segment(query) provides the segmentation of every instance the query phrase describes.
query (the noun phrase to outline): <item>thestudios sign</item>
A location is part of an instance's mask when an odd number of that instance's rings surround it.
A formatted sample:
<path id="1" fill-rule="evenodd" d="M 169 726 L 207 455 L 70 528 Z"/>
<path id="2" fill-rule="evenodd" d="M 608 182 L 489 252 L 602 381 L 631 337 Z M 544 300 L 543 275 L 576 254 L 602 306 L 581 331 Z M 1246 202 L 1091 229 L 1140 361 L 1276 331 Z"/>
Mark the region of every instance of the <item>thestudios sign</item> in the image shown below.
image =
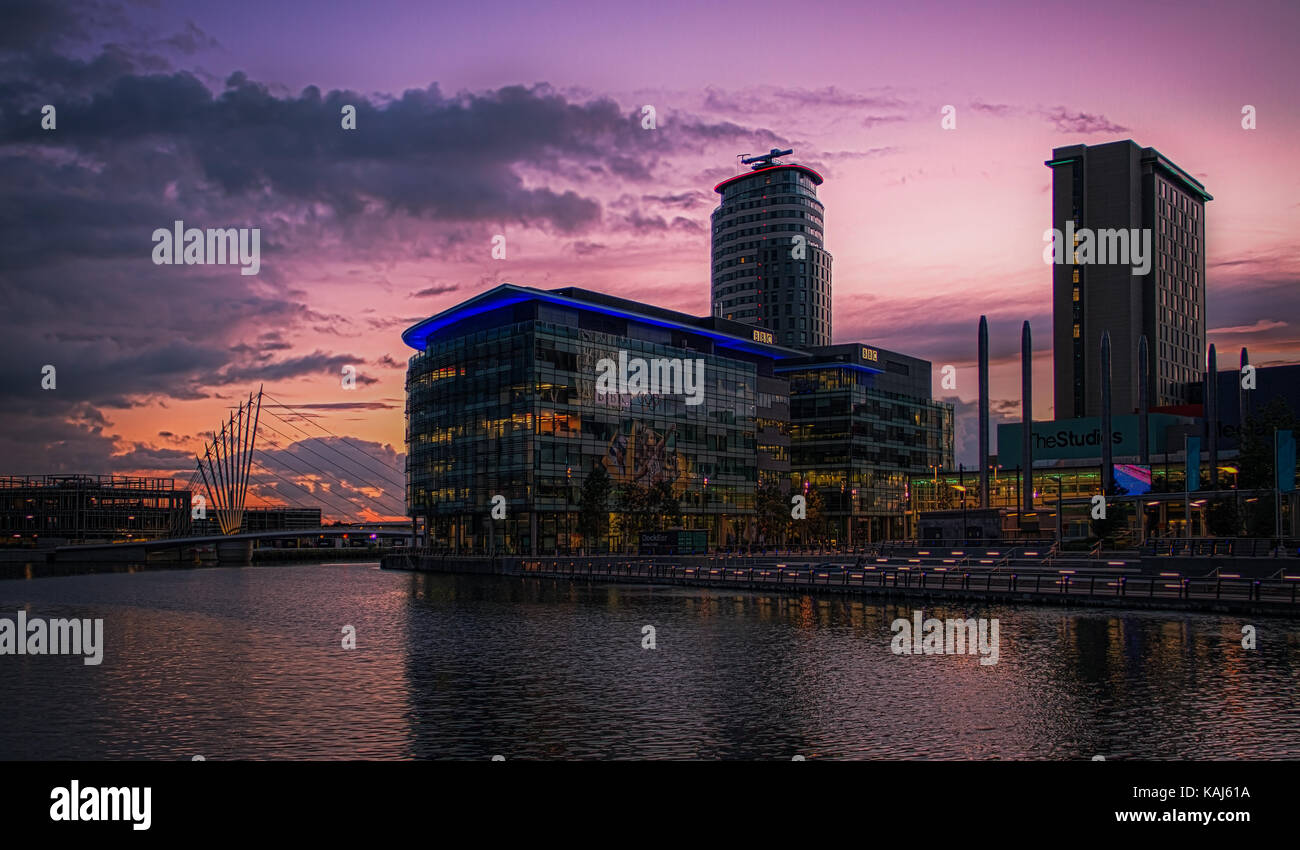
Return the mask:
<path id="1" fill-rule="evenodd" d="M 1032 428 L 1032 447 L 1035 460 L 1071 458 L 1100 458 L 1104 439 L 1108 439 L 1114 456 L 1134 456 L 1140 454 L 1138 415 L 1112 416 L 1111 432 L 1103 438 L 1100 417 L 1034 422 Z M 1020 466 L 1022 450 L 1022 425 L 1018 423 L 999 424 L 997 431 L 999 464 L 1005 468 Z M 1149 414 L 1149 452 L 1157 454 L 1165 451 L 1165 431 L 1168 426 L 1184 421 L 1179 417 L 1163 414 Z"/>

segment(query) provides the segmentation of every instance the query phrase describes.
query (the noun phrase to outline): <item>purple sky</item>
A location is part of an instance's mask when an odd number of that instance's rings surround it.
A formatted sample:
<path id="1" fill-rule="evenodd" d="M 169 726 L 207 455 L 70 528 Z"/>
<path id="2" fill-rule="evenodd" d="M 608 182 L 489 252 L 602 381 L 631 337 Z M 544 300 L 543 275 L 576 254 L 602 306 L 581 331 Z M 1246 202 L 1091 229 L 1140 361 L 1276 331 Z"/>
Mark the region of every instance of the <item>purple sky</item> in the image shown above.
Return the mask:
<path id="1" fill-rule="evenodd" d="M 708 311 L 708 220 L 716 181 L 736 173 L 736 155 L 784 145 L 825 176 L 826 245 L 834 256 L 834 341 L 861 340 L 958 367 L 957 403 L 960 460 L 973 461 L 974 348 L 978 314 L 990 315 L 998 413 L 1016 415 L 1018 323 L 1030 318 L 1039 350 L 1035 416 L 1051 417 L 1050 270 L 1040 259 L 1049 210 L 1051 148 L 1128 138 L 1158 149 L 1206 184 L 1210 340 L 1228 363 L 1246 343 L 1256 363 L 1299 361 L 1296 233 L 1300 206 L 1294 155 L 1300 122 L 1295 93 L 1300 8 L 1293 4 L 1003 4 L 960 10 L 949 4 L 651 4 L 207 3 L 125 4 L 17 2 L 0 11 L 0 219 L 6 225 L 0 272 L 6 331 L 0 342 L 8 414 L 0 428 L 4 473 L 131 471 L 188 476 L 189 458 L 234 398 L 261 383 L 287 403 L 309 407 L 325 427 L 400 465 L 405 325 L 503 281 L 542 287 L 579 285 L 701 314 Z M 262 227 L 262 272 L 254 278 L 231 268 L 153 266 L 149 234 L 179 217 L 192 227 Z M 40 366 L 59 365 L 58 390 L 39 391 Z M 341 390 L 339 369 L 353 363 L 361 376 L 357 390 Z M 39 130 L 39 107 L 58 105 L 58 129 Z M 358 130 L 339 129 L 342 103 L 358 106 Z M 507 236 L 507 260 L 491 259 L 491 236 Z M 940 109 L 956 106 L 957 129 L 941 130 Z M 1241 128 L 1244 104 L 1257 108 L 1257 130 Z M 657 129 L 640 128 L 644 104 L 656 107 Z"/>

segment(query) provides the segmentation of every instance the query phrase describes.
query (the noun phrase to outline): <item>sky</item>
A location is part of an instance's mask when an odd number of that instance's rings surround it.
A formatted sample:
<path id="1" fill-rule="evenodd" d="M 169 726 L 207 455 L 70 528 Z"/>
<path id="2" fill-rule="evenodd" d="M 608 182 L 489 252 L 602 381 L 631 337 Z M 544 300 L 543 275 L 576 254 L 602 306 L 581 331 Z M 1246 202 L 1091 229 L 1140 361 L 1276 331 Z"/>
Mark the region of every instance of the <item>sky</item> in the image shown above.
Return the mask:
<path id="1" fill-rule="evenodd" d="M 189 478 L 206 435 L 259 385 L 273 398 L 255 489 L 267 501 L 311 502 L 371 517 L 402 514 L 404 327 L 503 282 L 546 288 L 575 285 L 702 315 L 709 312 L 709 220 L 716 182 L 740 172 L 736 156 L 781 147 L 822 174 L 826 246 L 833 256 L 834 342 L 864 342 L 933 361 L 936 394 L 957 406 L 957 459 L 973 465 L 976 327 L 981 313 L 990 317 L 994 421 L 1019 416 L 1019 326 L 1027 318 L 1035 329 L 1035 418 L 1052 418 L 1050 268 L 1042 262 L 1054 147 L 1129 139 L 1156 148 L 1207 186 L 1208 336 L 1228 363 L 1245 344 L 1255 364 L 1300 362 L 1297 233 L 1300 181 L 1292 166 L 1300 120 L 1295 91 L 1300 7 L 1293 3 L 925 3 L 721 4 L 328 2 L 120 3 L 15 0 L 0 15 L 0 474 L 107 473 Z M 179 219 L 188 227 L 260 227 L 261 269 L 253 276 L 232 265 L 154 265 L 152 234 Z M 940 366 L 957 367 L 956 389 L 939 386 Z M 356 130 L 341 128 L 342 106 L 356 107 Z M 44 105 L 56 107 L 56 128 L 41 128 Z M 55 389 L 41 388 L 45 365 L 56 366 Z M 495 235 L 505 236 L 506 258 L 492 258 Z M 955 108 L 956 128 L 942 128 L 944 106 Z M 1255 129 L 1241 126 L 1245 106 L 1254 106 Z M 339 378 L 347 365 L 358 375 L 351 390 Z M 643 127 L 644 106 L 654 107 L 655 127 Z"/>

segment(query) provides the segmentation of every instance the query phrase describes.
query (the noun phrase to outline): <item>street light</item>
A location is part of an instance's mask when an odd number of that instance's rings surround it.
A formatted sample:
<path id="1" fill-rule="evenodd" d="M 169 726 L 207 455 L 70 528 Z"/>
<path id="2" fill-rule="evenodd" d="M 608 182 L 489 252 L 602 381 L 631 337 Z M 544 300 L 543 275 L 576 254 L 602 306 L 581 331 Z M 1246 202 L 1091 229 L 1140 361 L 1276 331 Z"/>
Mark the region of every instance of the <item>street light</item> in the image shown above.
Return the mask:
<path id="1" fill-rule="evenodd" d="M 1063 544 L 1063 489 L 1062 478 L 1059 476 L 1045 476 L 1050 480 L 1056 481 L 1058 493 L 1057 506 L 1057 544 L 1058 551 Z"/>
<path id="2" fill-rule="evenodd" d="M 962 535 L 962 545 L 964 548 L 967 544 L 968 536 L 967 515 L 966 494 L 967 488 L 963 485 L 959 484 L 949 486 L 962 493 L 962 500 L 961 500 L 963 516 Z"/>

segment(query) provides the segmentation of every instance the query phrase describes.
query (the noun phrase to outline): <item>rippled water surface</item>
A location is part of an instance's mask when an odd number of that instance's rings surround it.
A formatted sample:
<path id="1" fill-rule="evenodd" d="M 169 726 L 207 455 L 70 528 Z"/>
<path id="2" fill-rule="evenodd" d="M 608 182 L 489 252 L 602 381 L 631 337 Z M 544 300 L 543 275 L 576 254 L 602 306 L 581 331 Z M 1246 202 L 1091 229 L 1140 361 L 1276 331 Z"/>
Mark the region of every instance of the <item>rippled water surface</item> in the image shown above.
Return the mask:
<path id="1" fill-rule="evenodd" d="M 394 573 L 356 563 L 150 571 L 0 581 L 0 617 L 103 617 L 106 653 L 101 666 L 85 666 L 79 657 L 0 655 L 0 759 L 208 759 L 603 758 L 816 758 L 875 759 L 1300 758 L 1300 623 L 1259 619 L 1256 650 L 1242 649 L 1242 619 L 1159 612 L 992 607 L 926 611 L 937 616 L 997 617 L 1000 625 L 999 664 L 984 667 L 973 656 L 900 656 L 890 652 L 891 622 L 912 608 L 847 599 L 627 585 L 585 585 L 534 579 Z M 356 628 L 356 650 L 341 648 L 343 625 Z M 654 626 L 657 649 L 642 649 L 644 625 Z"/>

